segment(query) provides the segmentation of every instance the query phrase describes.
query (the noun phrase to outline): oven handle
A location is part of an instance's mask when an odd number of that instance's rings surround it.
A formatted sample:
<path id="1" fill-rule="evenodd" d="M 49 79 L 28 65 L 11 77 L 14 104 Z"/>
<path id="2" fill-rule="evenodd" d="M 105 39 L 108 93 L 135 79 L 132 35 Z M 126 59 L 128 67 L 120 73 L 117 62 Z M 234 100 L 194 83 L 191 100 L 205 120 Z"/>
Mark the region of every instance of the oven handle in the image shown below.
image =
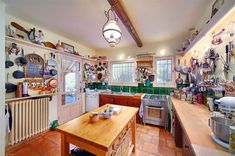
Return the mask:
<path id="1" fill-rule="evenodd" d="M 164 108 L 162 107 L 154 107 L 144 106 L 147 108 L 158 110 L 162 110 L 163 112 Z"/>

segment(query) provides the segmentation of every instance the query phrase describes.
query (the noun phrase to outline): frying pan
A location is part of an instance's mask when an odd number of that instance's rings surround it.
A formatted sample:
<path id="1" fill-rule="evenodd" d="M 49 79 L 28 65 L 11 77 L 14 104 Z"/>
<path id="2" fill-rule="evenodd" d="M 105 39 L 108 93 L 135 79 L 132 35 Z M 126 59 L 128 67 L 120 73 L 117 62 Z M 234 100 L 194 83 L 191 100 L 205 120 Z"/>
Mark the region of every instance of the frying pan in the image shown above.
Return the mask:
<path id="1" fill-rule="evenodd" d="M 7 82 L 5 83 L 5 87 L 6 93 L 10 93 L 16 91 L 17 87 L 16 85 L 8 82 L 9 74 L 8 72 L 7 74 Z"/>
<path id="2" fill-rule="evenodd" d="M 26 58 L 24 56 L 24 51 L 22 48 L 21 53 L 21 57 L 16 58 L 16 60 L 15 60 L 18 65 L 26 65 L 28 62 Z"/>
<path id="3" fill-rule="evenodd" d="M 50 75 L 54 76 L 57 75 L 57 70 L 53 69 L 50 69 L 49 71 Z"/>
<path id="4" fill-rule="evenodd" d="M 14 62 L 12 62 L 9 58 L 9 54 L 7 53 L 6 55 L 5 68 L 8 68 L 14 66 Z"/>
<path id="5" fill-rule="evenodd" d="M 15 79 L 20 79 L 25 77 L 25 76 L 24 72 L 20 71 L 21 70 L 17 70 L 12 73 L 14 74 L 12 74 Z"/>

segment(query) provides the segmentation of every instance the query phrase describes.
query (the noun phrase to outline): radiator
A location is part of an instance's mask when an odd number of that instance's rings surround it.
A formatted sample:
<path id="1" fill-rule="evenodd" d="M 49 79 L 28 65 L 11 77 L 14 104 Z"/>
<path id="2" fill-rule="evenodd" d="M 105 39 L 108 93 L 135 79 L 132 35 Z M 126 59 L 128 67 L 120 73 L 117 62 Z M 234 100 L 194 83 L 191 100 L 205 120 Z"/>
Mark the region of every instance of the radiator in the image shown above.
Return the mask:
<path id="1" fill-rule="evenodd" d="M 49 127 L 49 97 L 45 97 L 45 98 L 32 99 L 22 100 L 11 102 L 8 103 L 12 113 L 12 129 L 10 133 L 9 141 L 9 145 L 12 145 L 24 140 L 35 135 L 48 129 Z"/>

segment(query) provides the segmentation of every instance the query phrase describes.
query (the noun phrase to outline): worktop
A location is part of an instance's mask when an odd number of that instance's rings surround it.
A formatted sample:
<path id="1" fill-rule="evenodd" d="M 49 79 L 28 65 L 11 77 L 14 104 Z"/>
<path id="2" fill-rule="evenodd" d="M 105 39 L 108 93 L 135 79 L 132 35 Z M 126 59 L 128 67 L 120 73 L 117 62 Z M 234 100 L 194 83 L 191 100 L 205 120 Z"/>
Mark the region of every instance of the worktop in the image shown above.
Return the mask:
<path id="1" fill-rule="evenodd" d="M 133 152 L 135 149 L 135 134 L 136 124 L 135 126 L 136 121 L 135 116 L 139 109 L 133 107 L 119 106 L 117 107 L 121 107 L 122 111 L 118 114 L 113 116 L 109 119 L 105 119 L 100 116 L 100 120 L 94 123 L 90 123 L 89 120 L 90 113 L 87 113 L 58 127 L 56 130 L 61 133 L 61 155 L 68 155 L 68 144 L 71 143 L 94 154 L 98 156 L 109 156 L 112 152 L 115 142 L 120 140 L 120 135 L 127 129 L 131 128 Z M 100 112 L 104 110 L 109 105 L 105 105 L 92 111 L 96 112 Z M 116 105 L 111 105 L 114 106 Z"/>
<path id="2" fill-rule="evenodd" d="M 173 105 L 174 112 L 175 111 L 183 130 L 185 133 L 190 143 L 194 153 L 194 155 L 199 156 L 225 156 L 232 155 L 228 153 L 226 149 L 217 144 L 212 140 L 210 135 L 211 133 L 211 129 L 208 124 L 208 121 L 211 116 L 211 114 L 207 107 L 203 105 L 199 104 L 190 104 L 184 101 L 179 100 L 171 96 L 171 100 Z"/>

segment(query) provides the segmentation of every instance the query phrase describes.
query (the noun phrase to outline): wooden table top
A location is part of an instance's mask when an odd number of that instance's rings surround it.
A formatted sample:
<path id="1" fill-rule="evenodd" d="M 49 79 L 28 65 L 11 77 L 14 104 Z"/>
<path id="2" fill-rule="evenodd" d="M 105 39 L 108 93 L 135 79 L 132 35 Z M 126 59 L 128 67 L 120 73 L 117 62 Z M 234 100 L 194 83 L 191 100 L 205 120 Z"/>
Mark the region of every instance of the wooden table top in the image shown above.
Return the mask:
<path id="1" fill-rule="evenodd" d="M 114 105 L 113 106 L 121 107 L 122 111 L 118 114 L 117 115 L 113 115 L 110 119 L 105 119 L 101 116 L 98 122 L 92 123 L 89 122 L 89 117 L 90 113 L 87 113 L 66 123 L 62 125 L 58 126 L 56 130 L 67 135 L 70 135 L 81 140 L 90 143 L 88 144 L 93 144 L 98 147 L 103 149 L 107 149 L 112 145 L 116 138 L 117 138 L 128 123 L 138 111 L 138 108 L 124 106 L 120 106 Z M 108 106 L 106 105 L 113 105 L 111 104 L 107 104 L 94 110 L 93 112 L 98 112 L 103 110 Z"/>
<path id="2" fill-rule="evenodd" d="M 215 154 L 216 152 L 222 155 L 226 155 L 228 154 L 224 148 L 217 144 L 212 140 L 210 135 L 211 133 L 211 129 L 208 124 L 208 120 L 211 116 L 211 114 L 207 107 L 201 104 L 188 104 L 187 102 L 179 100 L 173 97 L 171 97 L 172 102 L 181 123 L 182 127 L 186 133 L 191 143 L 195 153 L 197 155 L 201 155 L 200 152 L 201 151 L 199 147 L 202 147 L 203 151 L 205 151 L 205 147 L 209 151 L 214 151 Z M 203 154 L 206 155 L 206 153 Z M 198 147 L 196 148 L 193 147 Z"/>

